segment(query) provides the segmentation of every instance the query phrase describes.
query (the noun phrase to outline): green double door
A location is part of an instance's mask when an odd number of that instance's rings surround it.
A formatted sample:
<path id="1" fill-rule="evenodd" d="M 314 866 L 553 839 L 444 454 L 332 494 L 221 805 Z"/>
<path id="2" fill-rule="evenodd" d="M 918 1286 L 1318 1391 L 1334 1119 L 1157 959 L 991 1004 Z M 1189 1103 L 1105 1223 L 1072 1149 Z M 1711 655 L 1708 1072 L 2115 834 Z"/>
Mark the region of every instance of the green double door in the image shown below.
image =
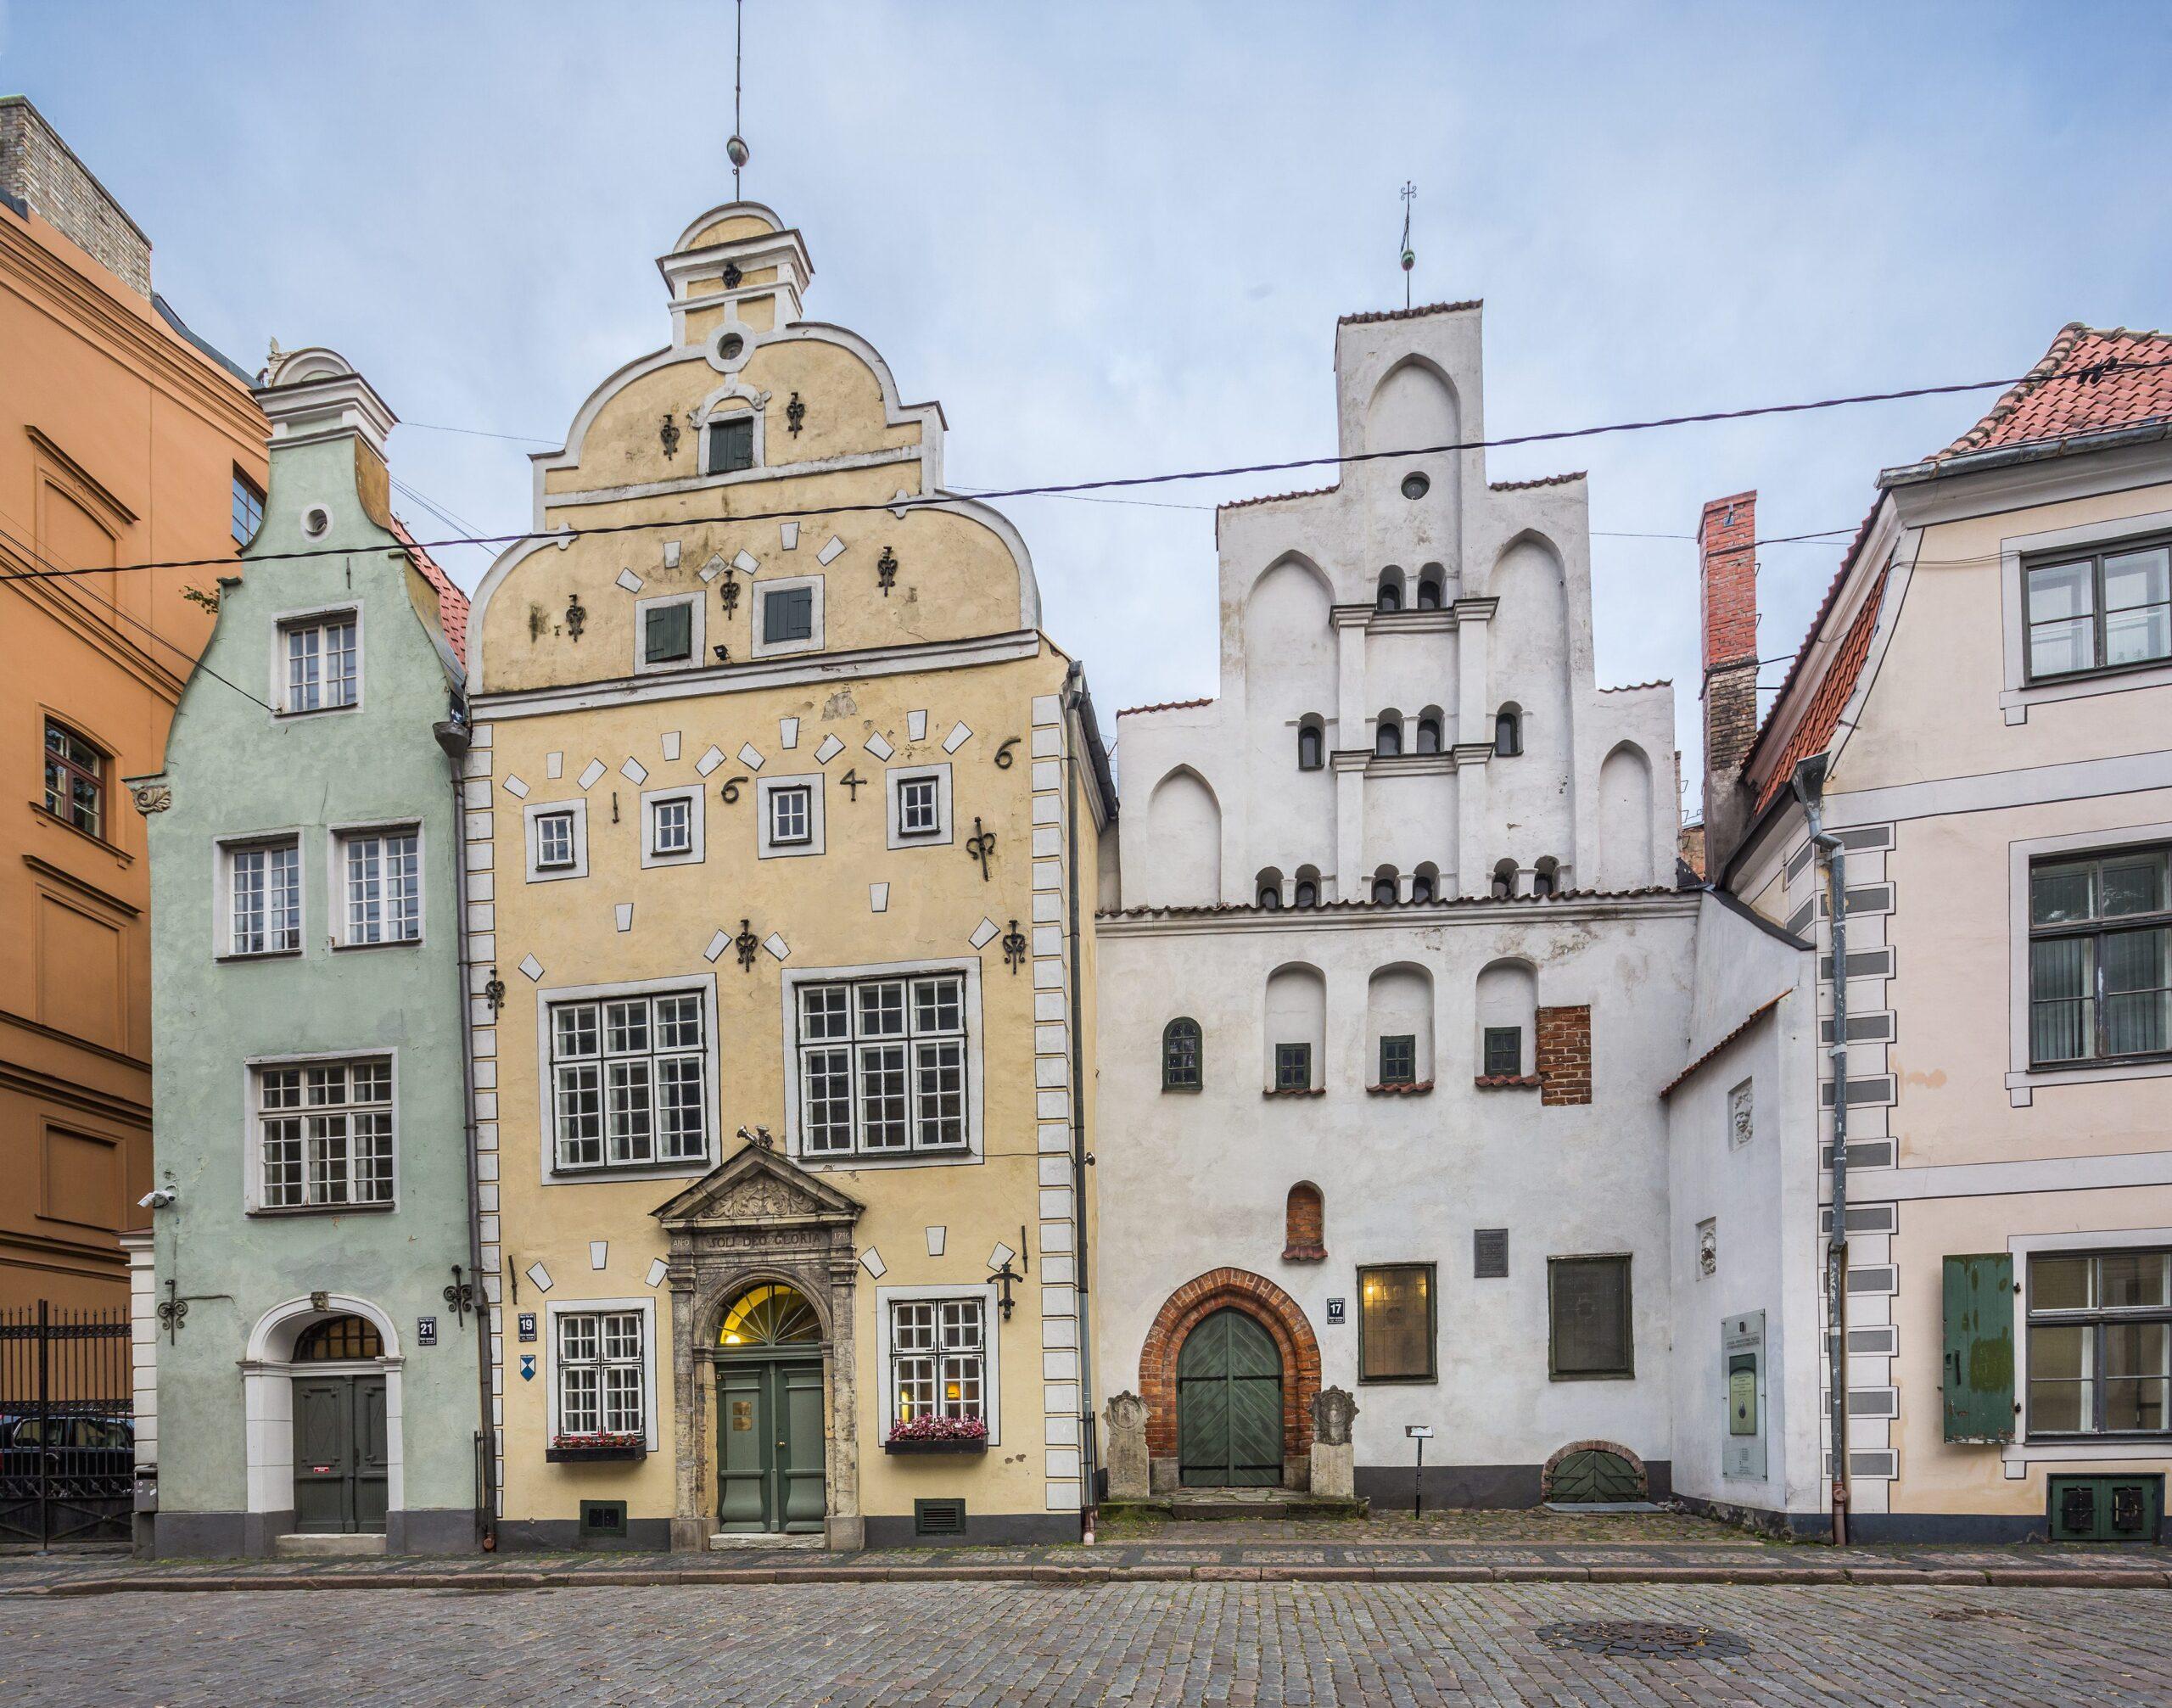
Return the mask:
<path id="1" fill-rule="evenodd" d="M 1218 1312 L 1201 1322 L 1186 1338 L 1179 1352 L 1177 1395 L 1180 1481 L 1186 1487 L 1279 1487 L 1284 1479 L 1281 1357 L 1276 1344 L 1257 1319 L 1234 1308 Z"/>
<path id="2" fill-rule="evenodd" d="M 803 1532 L 821 1531 L 826 1514 L 825 1448 L 822 1373 L 820 1360 L 748 1360 L 719 1363 L 719 1527 L 725 1533 Z"/>
<path id="3" fill-rule="evenodd" d="M 385 1381 L 382 1375 L 296 1375 L 293 1380 L 294 1509 L 295 1529 L 303 1533 L 383 1532 L 389 1492 Z"/>

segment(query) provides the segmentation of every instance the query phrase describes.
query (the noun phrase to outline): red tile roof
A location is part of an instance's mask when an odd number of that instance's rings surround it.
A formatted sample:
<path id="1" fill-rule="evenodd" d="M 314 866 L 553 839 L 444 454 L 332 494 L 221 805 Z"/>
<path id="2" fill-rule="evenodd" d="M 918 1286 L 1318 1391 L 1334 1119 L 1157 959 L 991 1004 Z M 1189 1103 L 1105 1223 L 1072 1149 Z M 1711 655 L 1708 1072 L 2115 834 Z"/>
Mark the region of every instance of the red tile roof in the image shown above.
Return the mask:
<path id="1" fill-rule="evenodd" d="M 2124 328 L 2099 329 L 2074 322 L 2062 329 L 2040 361 L 2000 398 L 1974 426 L 1930 460 L 1939 462 L 1968 453 L 2128 427 L 2172 418 L 2172 334 Z"/>
<path id="2" fill-rule="evenodd" d="M 1461 312 L 1482 307 L 1481 298 L 1464 300 L 1417 305 L 1400 311 L 1369 311 L 1345 315 L 1339 317 L 1338 325 L 1373 323 L 1407 320 L 1447 313 Z"/>
<path id="3" fill-rule="evenodd" d="M 1758 795 L 1757 808 L 1761 812 L 1788 784 L 1798 761 L 1824 751 L 1831 738 L 1839 715 L 1853 692 L 1865 663 L 1881 602 L 1886 570 L 1881 568 L 1861 608 L 1813 691 L 1810 703 L 1773 766 Z M 1805 644 L 1805 652 L 1821 630 L 1825 613 L 1822 611 Z M 1799 654 L 1794 669 L 1800 669 L 1802 657 Z"/>
<path id="4" fill-rule="evenodd" d="M 1509 491 L 1574 483 L 1587 479 L 1587 471 L 1570 471 L 1543 477 L 1522 480 L 1488 482 L 1488 490 L 1495 491 Z"/>
<path id="5" fill-rule="evenodd" d="M 400 518 L 393 517 L 391 531 L 407 548 L 417 568 L 439 594 L 439 620 L 447 641 L 455 655 L 465 669 L 465 647 L 469 608 L 468 597 L 415 540 Z"/>
<path id="6" fill-rule="evenodd" d="M 1212 697 L 1206 698 L 1183 700 L 1176 702 L 1152 703 L 1119 708 L 1117 714 L 1117 717 L 1173 709 L 1191 708 L 1204 707 L 1213 704 Z"/>
<path id="7" fill-rule="evenodd" d="M 1216 507 L 1218 511 L 1278 502 L 1309 496 L 1321 496 L 1339 490 L 1339 484 L 1323 488 L 1296 490 L 1222 502 Z"/>

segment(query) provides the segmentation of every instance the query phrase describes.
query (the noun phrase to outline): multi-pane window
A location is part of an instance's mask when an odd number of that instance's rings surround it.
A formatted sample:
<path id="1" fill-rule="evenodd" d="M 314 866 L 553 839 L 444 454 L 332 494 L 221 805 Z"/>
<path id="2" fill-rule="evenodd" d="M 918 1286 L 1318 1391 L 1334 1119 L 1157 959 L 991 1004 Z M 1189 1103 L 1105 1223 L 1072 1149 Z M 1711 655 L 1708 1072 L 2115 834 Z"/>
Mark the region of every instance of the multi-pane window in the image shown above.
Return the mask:
<path id="1" fill-rule="evenodd" d="M 262 521 L 263 494 L 237 468 L 232 474 L 231 535 L 237 546 L 246 546 L 254 536 Z"/>
<path id="2" fill-rule="evenodd" d="M 708 1154 L 705 1123 L 705 1030 L 703 999 L 688 993 L 560 1002 L 550 1008 L 557 1166 L 562 1170 L 664 1164 L 701 1160 Z"/>
<path id="3" fill-rule="evenodd" d="M 1166 1024 L 1162 1038 L 1162 1083 L 1164 1090 L 1199 1090 L 1202 1084 L 1202 1033 L 1199 1023 L 1188 1016 L 1173 1019 Z"/>
<path id="4" fill-rule="evenodd" d="M 285 685 L 283 710 L 290 714 L 349 707 L 358 703 L 359 678 L 358 627 L 355 613 L 348 611 L 282 625 L 280 635 Z"/>
<path id="5" fill-rule="evenodd" d="M 299 843 L 294 839 L 232 848 L 226 853 L 230 887 L 227 953 L 239 955 L 288 952 L 301 947 L 301 900 Z"/>
<path id="6" fill-rule="evenodd" d="M 1486 1027 L 1483 1034 L 1483 1073 L 1487 1077 L 1520 1077 L 1522 1072 L 1522 1029 L 1518 1027 Z"/>
<path id="7" fill-rule="evenodd" d="M 1632 1377 L 1631 1260 L 1626 1255 L 1549 1258 L 1549 1369 L 1554 1380 Z"/>
<path id="8" fill-rule="evenodd" d="M 921 837 L 938 834 L 940 828 L 938 779 L 932 775 L 902 777 L 897 783 L 899 835 L 908 837 Z"/>
<path id="9" fill-rule="evenodd" d="M 813 635 L 813 588 L 805 586 L 777 589 L 764 594 L 764 644 L 768 645 L 809 640 Z"/>
<path id="10" fill-rule="evenodd" d="M 652 854 L 659 856 L 685 855 L 691 851 L 692 799 L 686 795 L 659 799 L 652 804 Z"/>
<path id="11" fill-rule="evenodd" d="M 2026 570 L 2029 676 L 2038 680 L 2172 659 L 2172 543 L 2113 548 L 2080 558 L 2032 564 Z"/>
<path id="12" fill-rule="evenodd" d="M 420 833 L 411 828 L 350 834 L 341 837 L 345 897 L 345 928 L 343 941 L 351 945 L 418 941 L 422 932 L 422 877 Z"/>
<path id="13" fill-rule="evenodd" d="M 104 753 L 64 725 L 48 719 L 44 725 L 44 806 L 47 811 L 93 837 L 103 836 Z"/>
<path id="14" fill-rule="evenodd" d="M 753 420 L 750 414 L 742 414 L 729 419 L 711 423 L 707 429 L 705 473 L 710 474 L 728 473 L 753 468 Z"/>
<path id="15" fill-rule="evenodd" d="M 2029 1036 L 2031 1061 L 2038 1066 L 2158 1054 L 2172 1050 L 2172 848 L 2163 844 L 2035 863 L 2030 871 Z"/>
<path id="16" fill-rule="evenodd" d="M 798 1037 L 803 1152 L 811 1155 L 890 1155 L 962 1150 L 967 1144 L 966 1017 L 963 976 L 943 973 L 803 984 L 798 990 Z"/>
<path id="17" fill-rule="evenodd" d="M 539 815 L 536 818 L 536 866 L 542 870 L 570 868 L 575 862 L 574 815 L 568 811 Z"/>
<path id="18" fill-rule="evenodd" d="M 774 846 L 806 845 L 812 839 L 811 786 L 799 785 L 773 789 L 767 795 L 770 816 L 769 839 Z"/>
<path id="19" fill-rule="evenodd" d="M 979 1297 L 893 1302 L 891 1306 L 891 1370 L 894 1423 L 905 1423 L 920 1417 L 980 1418 L 985 1416 L 985 1305 Z"/>
<path id="20" fill-rule="evenodd" d="M 390 1203 L 393 1196 L 394 1129 L 392 1064 L 389 1056 L 261 1067 L 255 1071 L 262 1188 L 260 1201 L 267 1208 L 315 1208 Z"/>
<path id="21" fill-rule="evenodd" d="M 1416 1039 L 1414 1034 L 1382 1035 L 1379 1041 L 1379 1084 L 1385 1086 L 1413 1085 L 1416 1080 Z"/>
<path id="22" fill-rule="evenodd" d="M 641 1313 L 603 1311 L 563 1313 L 557 1318 L 557 1431 L 560 1435 L 644 1434 L 644 1351 Z"/>
<path id="23" fill-rule="evenodd" d="M 1434 1267 L 1428 1263 L 1361 1268 L 1359 1274 L 1360 1381 L 1430 1381 L 1435 1379 L 1435 1310 L 1433 1295 Z"/>
<path id="24" fill-rule="evenodd" d="M 689 662 L 692 654 L 692 607 L 689 601 L 650 606 L 642 611 L 643 660 L 649 664 Z"/>
<path id="25" fill-rule="evenodd" d="M 2172 1422 L 2172 1252 L 2160 1251 L 2031 1255 L 2027 1268 L 2028 1430 L 2029 1436 L 2164 1432 Z"/>
<path id="26" fill-rule="evenodd" d="M 1274 1047 L 1274 1089 L 1280 1091 L 1303 1091 L 1310 1089 L 1312 1083 L 1312 1045 L 1308 1043 L 1278 1043 Z"/>

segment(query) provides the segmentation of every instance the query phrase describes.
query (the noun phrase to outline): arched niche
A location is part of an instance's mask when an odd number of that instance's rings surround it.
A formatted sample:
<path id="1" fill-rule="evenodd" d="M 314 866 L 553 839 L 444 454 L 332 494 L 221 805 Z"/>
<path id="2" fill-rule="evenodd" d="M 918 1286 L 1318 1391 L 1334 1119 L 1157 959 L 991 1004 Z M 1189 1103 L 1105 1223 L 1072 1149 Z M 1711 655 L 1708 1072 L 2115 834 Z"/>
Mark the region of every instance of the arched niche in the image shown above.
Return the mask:
<path id="1" fill-rule="evenodd" d="M 1326 1256 L 1324 1240 L 1324 1198 L 1318 1186 L 1307 1179 L 1293 1184 L 1285 1197 L 1285 1243 L 1282 1256 L 1285 1262 L 1322 1262 Z"/>
<path id="2" fill-rule="evenodd" d="M 1165 776 L 1150 793 L 1146 812 L 1149 880 L 1139 899 L 1151 904 L 1168 905 L 1212 904 L 1221 900 L 1221 814 L 1216 795 L 1202 777 L 1189 767 L 1178 767 Z"/>
<path id="3" fill-rule="evenodd" d="M 1285 904 L 1285 892 L 1283 875 L 1278 867 L 1263 868 L 1257 874 L 1254 883 L 1254 902 L 1262 910 L 1279 910 Z"/>
<path id="4" fill-rule="evenodd" d="M 1477 1076 L 1503 1073 L 1519 1078 L 1534 1072 L 1537 995 L 1536 970 L 1529 961 L 1505 957 L 1482 968 L 1475 983 L 1475 1029 L 1474 1059 Z M 1514 1031 L 1513 1066 L 1508 1058 L 1509 1041 L 1503 1034 Z"/>
<path id="5" fill-rule="evenodd" d="M 1616 746 L 1602 763 L 1598 780 L 1598 888 L 1604 891 L 1645 888 L 1655 882 L 1651 766 L 1641 747 L 1625 742 Z"/>
<path id="6" fill-rule="evenodd" d="M 1248 703 L 1254 714 L 1281 721 L 1335 702 L 1336 677 L 1335 643 L 1330 618 L 1333 596 L 1327 577 L 1307 559 L 1293 552 L 1275 561 L 1255 580 L 1246 599 L 1241 624 L 1246 659 L 1261 666 L 1256 673 L 1248 672 Z"/>
<path id="7" fill-rule="evenodd" d="M 1318 1089 L 1324 1084 L 1326 994 L 1324 977 L 1319 969 L 1307 963 L 1289 963 L 1275 969 L 1268 977 L 1264 993 L 1262 1084 L 1267 1090 Z M 1304 1075 L 1301 1085 L 1290 1068 L 1295 1058 L 1284 1055 L 1285 1050 L 1303 1049 Z"/>
<path id="8" fill-rule="evenodd" d="M 1401 962 L 1382 966 L 1371 974 L 1368 983 L 1366 1036 L 1368 1084 L 1384 1087 L 1431 1084 L 1435 1070 L 1434 985 L 1430 974 L 1416 963 Z"/>
<path id="9" fill-rule="evenodd" d="M 1454 385 L 1441 369 L 1424 357 L 1413 356 L 1396 363 L 1379 382 L 1367 406 L 1364 429 L 1367 451 L 1397 452 L 1460 442 L 1460 404 Z M 1460 454 L 1439 453 L 1423 456 L 1388 456 L 1368 465 L 1363 478 L 1386 488 L 1384 501 L 1392 507 L 1407 501 L 1414 513 L 1428 521 L 1446 573 L 1459 568 Z M 1400 496 L 1412 474 L 1422 474 L 1425 489 L 1418 499 L 1407 501 Z"/>

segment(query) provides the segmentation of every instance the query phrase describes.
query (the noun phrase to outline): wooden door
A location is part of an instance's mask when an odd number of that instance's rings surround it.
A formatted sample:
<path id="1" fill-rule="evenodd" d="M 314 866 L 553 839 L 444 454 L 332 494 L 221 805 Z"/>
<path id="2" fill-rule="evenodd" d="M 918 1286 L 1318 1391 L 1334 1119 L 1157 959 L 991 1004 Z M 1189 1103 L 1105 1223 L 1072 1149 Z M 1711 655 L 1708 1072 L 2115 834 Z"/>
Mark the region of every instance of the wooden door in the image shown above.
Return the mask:
<path id="1" fill-rule="evenodd" d="M 296 1531 L 306 1533 L 381 1532 L 384 1529 L 388 1498 L 389 1448 L 383 1377 L 352 1375 L 298 1375 L 293 1380 L 294 1512 Z"/>
<path id="2" fill-rule="evenodd" d="M 1284 1480 L 1281 1364 L 1279 1348 L 1257 1320 L 1234 1307 L 1215 1313 L 1194 1328 L 1179 1351 L 1178 1392 L 1180 1481 L 1189 1487 L 1276 1487 Z"/>
<path id="3" fill-rule="evenodd" d="M 820 1361 L 749 1361 L 719 1365 L 719 1528 L 728 1533 L 820 1532 L 826 1514 L 826 1456 L 822 1371 Z"/>

